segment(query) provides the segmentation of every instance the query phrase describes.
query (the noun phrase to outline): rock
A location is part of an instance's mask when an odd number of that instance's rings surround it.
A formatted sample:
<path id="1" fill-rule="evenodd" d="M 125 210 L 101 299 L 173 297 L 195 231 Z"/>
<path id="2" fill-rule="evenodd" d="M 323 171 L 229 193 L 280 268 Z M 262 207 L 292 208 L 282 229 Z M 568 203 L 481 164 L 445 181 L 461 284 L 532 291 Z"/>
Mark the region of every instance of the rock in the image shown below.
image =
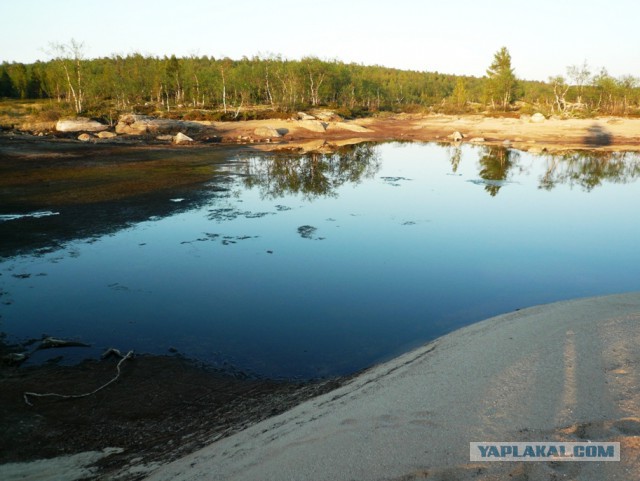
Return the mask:
<path id="1" fill-rule="evenodd" d="M 372 130 L 357 124 L 344 122 L 331 122 L 327 128 L 328 129 L 338 129 L 364 133 L 365 132 L 372 132 Z"/>
<path id="2" fill-rule="evenodd" d="M 540 113 L 536 113 L 532 115 L 529 121 L 533 123 L 540 123 L 545 121 L 546 119 L 544 115 Z"/>
<path id="3" fill-rule="evenodd" d="M 97 137 L 101 139 L 109 139 L 117 137 L 117 134 L 113 132 L 106 131 L 102 131 L 97 134 Z"/>
<path id="4" fill-rule="evenodd" d="M 313 116 L 317 119 L 326 122 L 339 122 L 343 120 L 339 115 L 332 111 L 326 110 L 318 110 L 313 112 Z M 312 120 L 311 118 L 306 120 Z M 306 119 L 301 119 L 304 120 Z"/>
<path id="5" fill-rule="evenodd" d="M 326 130 L 327 124 L 323 122 L 316 120 L 304 120 L 297 123 L 298 126 L 310 131 L 316 132 L 320 132 L 324 133 Z"/>
<path id="6" fill-rule="evenodd" d="M 184 134 L 180 132 L 174 136 L 173 139 L 173 143 L 178 144 L 184 144 L 188 143 L 193 142 L 193 139 Z"/>
<path id="7" fill-rule="evenodd" d="M 464 136 L 464 135 L 457 131 L 456 131 L 449 135 L 449 137 L 450 139 L 455 142 L 459 142 L 463 140 Z"/>
<path id="8" fill-rule="evenodd" d="M 259 137 L 262 138 L 276 138 L 281 137 L 281 135 L 278 130 L 272 127 L 265 126 L 263 127 L 259 127 L 254 130 L 254 134 Z"/>
<path id="9" fill-rule="evenodd" d="M 55 129 L 60 132 L 100 132 L 108 129 L 108 126 L 87 118 L 77 118 L 73 119 L 68 119 L 60 120 L 55 124 Z"/>
<path id="10" fill-rule="evenodd" d="M 156 136 L 156 140 L 165 141 L 173 141 L 174 137 L 173 135 L 158 135 L 160 136 Z"/>
<path id="11" fill-rule="evenodd" d="M 13 366 L 19 365 L 28 359 L 28 353 L 17 353 L 13 352 L 15 353 L 10 353 L 6 355 L 1 358 L 4 363 Z"/>
<path id="12" fill-rule="evenodd" d="M 82 342 L 70 340 L 54 338 L 52 337 L 47 337 L 42 340 L 40 344 L 35 350 L 55 348 L 76 347 L 91 347 L 90 345 Z"/>
<path id="13" fill-rule="evenodd" d="M 480 143 L 485 142 L 485 138 L 479 137 L 475 137 L 471 139 L 470 138 L 469 142 L 474 143 Z"/>
<path id="14" fill-rule="evenodd" d="M 78 136 L 78 140 L 85 142 L 90 141 L 93 137 L 93 136 L 87 133 L 83 133 Z"/>
<path id="15" fill-rule="evenodd" d="M 204 129 L 203 125 L 196 122 L 183 121 L 168 119 L 161 119 L 142 115 L 132 114 L 127 114 L 120 117 L 115 129 L 118 134 L 142 135 L 151 134 L 168 134 L 175 135 L 180 132 L 192 135 L 199 133 Z"/>
<path id="16" fill-rule="evenodd" d="M 305 121 L 312 120 L 316 120 L 316 117 L 312 115 L 308 114 L 304 112 L 298 112 L 297 114 L 297 118 L 300 120 Z"/>

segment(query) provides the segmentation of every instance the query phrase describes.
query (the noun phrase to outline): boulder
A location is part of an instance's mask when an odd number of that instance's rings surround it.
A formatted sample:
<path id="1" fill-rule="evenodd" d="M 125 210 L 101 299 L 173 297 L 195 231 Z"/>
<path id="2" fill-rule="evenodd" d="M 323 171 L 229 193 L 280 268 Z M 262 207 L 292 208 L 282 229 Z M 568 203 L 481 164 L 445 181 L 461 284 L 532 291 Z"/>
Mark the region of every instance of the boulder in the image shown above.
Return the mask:
<path id="1" fill-rule="evenodd" d="M 101 139 L 109 139 L 117 137 L 117 134 L 113 132 L 106 131 L 102 131 L 97 134 L 97 137 Z"/>
<path id="2" fill-rule="evenodd" d="M 323 122 L 316 120 L 305 120 L 297 122 L 298 126 L 310 131 L 316 132 L 320 132 L 324 133 L 326 130 L 327 124 Z"/>
<path id="3" fill-rule="evenodd" d="M 108 129 L 108 126 L 87 118 L 77 118 L 73 119 L 67 119 L 59 120 L 56 124 L 55 129 L 60 132 L 100 132 Z"/>
<path id="4" fill-rule="evenodd" d="M 313 111 L 313 115 L 317 119 L 326 122 L 338 122 L 344 119 L 334 112 L 329 110 L 319 110 Z"/>
<path id="5" fill-rule="evenodd" d="M 463 140 L 464 136 L 464 135 L 457 131 L 456 131 L 449 135 L 449 137 L 450 139 L 455 142 L 459 142 Z"/>
<path id="6" fill-rule="evenodd" d="M 309 120 L 316 120 L 316 117 L 312 115 L 308 114 L 304 112 L 298 112 L 297 115 L 298 120 L 306 121 Z"/>
<path id="7" fill-rule="evenodd" d="M 259 127 L 254 130 L 254 134 L 259 137 L 262 138 L 276 138 L 281 137 L 281 135 L 278 130 L 272 127 L 265 126 L 263 127 Z"/>
<path id="8" fill-rule="evenodd" d="M 156 140 L 163 141 L 173 141 L 174 137 L 173 135 L 158 135 L 160 136 L 156 136 Z"/>
<path id="9" fill-rule="evenodd" d="M 199 133 L 204 129 L 203 125 L 195 122 L 167 119 L 156 118 L 148 116 L 133 114 L 127 114 L 120 117 L 115 129 L 118 134 L 142 135 L 153 134 L 159 135 L 166 134 L 175 135 L 180 132 L 192 135 Z"/>
<path id="10" fill-rule="evenodd" d="M 85 142 L 90 141 L 93 137 L 93 136 L 87 133 L 83 133 L 78 136 L 78 140 Z"/>
<path id="11" fill-rule="evenodd" d="M 346 130 L 354 132 L 358 132 L 363 133 L 368 132 L 372 132 L 372 130 L 357 124 L 345 122 L 334 122 L 329 124 L 328 129 L 337 129 Z"/>
<path id="12" fill-rule="evenodd" d="M 184 134 L 180 132 L 174 136 L 173 139 L 173 143 L 178 144 L 184 144 L 193 142 L 193 139 Z"/>
<path id="13" fill-rule="evenodd" d="M 540 113 L 536 113 L 532 115 L 530 119 L 530 122 L 535 123 L 541 123 L 545 121 L 546 119 L 544 115 Z"/>

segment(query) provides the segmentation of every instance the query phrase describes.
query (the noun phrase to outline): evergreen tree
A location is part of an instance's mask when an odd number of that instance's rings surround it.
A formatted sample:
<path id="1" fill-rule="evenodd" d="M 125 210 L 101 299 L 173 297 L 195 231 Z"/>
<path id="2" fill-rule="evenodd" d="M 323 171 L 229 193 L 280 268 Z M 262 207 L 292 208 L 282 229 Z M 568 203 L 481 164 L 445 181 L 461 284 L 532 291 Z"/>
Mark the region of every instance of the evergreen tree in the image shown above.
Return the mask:
<path id="1" fill-rule="evenodd" d="M 488 81 L 487 85 L 489 97 L 493 102 L 498 101 L 503 110 L 507 110 L 508 106 L 514 99 L 517 82 L 514 71 L 511 65 L 511 56 L 506 47 L 502 47 L 499 51 L 494 54 L 494 60 L 487 71 Z"/>
<path id="2" fill-rule="evenodd" d="M 16 96 L 16 90 L 14 86 L 13 82 L 7 70 L 4 66 L 1 66 L 0 81 L 0 98 L 4 97 L 11 98 Z"/>

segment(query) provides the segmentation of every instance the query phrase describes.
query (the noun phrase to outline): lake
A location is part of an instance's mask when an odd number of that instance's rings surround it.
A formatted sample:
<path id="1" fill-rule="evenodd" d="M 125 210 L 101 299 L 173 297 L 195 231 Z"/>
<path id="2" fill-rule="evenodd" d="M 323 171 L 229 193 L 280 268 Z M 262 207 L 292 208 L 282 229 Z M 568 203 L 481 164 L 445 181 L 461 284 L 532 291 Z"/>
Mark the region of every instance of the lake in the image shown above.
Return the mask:
<path id="1" fill-rule="evenodd" d="M 93 347 L 64 349 L 65 363 L 98 356 L 107 347 L 157 354 L 178 353 L 206 364 L 262 377 L 305 379 L 347 374 L 388 359 L 454 329 L 505 312 L 564 299 L 640 290 L 637 208 L 640 197 L 640 155 L 597 152 L 535 155 L 497 147 L 389 143 L 348 146 L 333 154 L 266 154 L 248 149 L 183 149 L 144 160 L 149 170 L 130 186 L 135 155 L 104 169 L 99 156 L 78 168 L 69 159 L 63 179 L 37 171 L 49 180 L 28 190 L 13 184 L 5 186 L 0 209 L 0 326 L 8 343 L 28 343 L 45 335 L 81 341 Z M 28 363 L 39 363 L 63 353 L 59 350 L 37 351 Z M 72 171 L 75 184 L 65 184 Z"/>

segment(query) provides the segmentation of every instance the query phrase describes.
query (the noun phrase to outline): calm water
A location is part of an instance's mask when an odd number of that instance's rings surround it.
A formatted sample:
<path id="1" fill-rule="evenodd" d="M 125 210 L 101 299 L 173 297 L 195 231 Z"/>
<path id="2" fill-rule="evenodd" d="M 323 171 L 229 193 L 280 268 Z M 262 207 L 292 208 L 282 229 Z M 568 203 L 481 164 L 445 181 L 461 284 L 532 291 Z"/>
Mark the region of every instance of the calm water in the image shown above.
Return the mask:
<path id="1" fill-rule="evenodd" d="M 48 234 L 51 223 L 80 218 L 77 211 L 54 208 L 31 217 L 16 218 L 0 208 L 0 223 L 5 232 L 19 232 L 28 223 L 31 242 L 35 233 L 45 240 L 25 253 L 5 244 L 0 269 L 0 328 L 12 343 L 46 335 L 83 340 L 94 347 L 63 353 L 67 356 L 96 357 L 106 347 L 165 354 L 172 347 L 182 354 L 218 366 L 230 366 L 262 376 L 307 378 L 348 373 L 393 356 L 458 327 L 498 314 L 537 304 L 576 297 L 640 290 L 640 225 L 637 221 L 640 159 L 636 154 L 552 157 L 470 146 L 458 148 L 421 144 L 363 145 L 337 155 L 289 157 L 235 155 L 222 161 L 212 158 L 212 178 L 177 197 L 168 194 L 148 208 L 129 206 L 121 211 L 122 223 L 103 228 L 94 221 L 91 234 L 80 229 L 65 239 Z M 61 353 L 39 351 L 32 363 Z M 99 218 L 90 205 L 81 208 L 85 216 Z"/>

